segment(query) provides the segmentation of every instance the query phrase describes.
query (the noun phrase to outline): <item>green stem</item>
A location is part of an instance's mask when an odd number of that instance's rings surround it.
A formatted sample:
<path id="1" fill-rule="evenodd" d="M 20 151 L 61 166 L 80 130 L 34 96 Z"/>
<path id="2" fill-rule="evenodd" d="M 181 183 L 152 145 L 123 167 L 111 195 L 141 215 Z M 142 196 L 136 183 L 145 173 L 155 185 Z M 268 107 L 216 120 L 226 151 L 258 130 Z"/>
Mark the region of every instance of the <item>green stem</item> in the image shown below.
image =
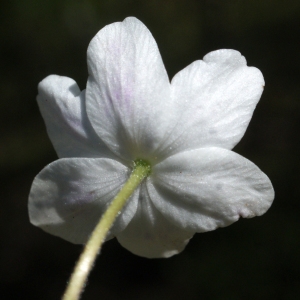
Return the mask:
<path id="1" fill-rule="evenodd" d="M 92 268 L 96 258 L 106 237 L 116 218 L 134 191 L 143 180 L 150 172 L 150 165 L 146 162 L 142 160 L 137 160 L 132 173 L 128 180 L 109 206 L 92 233 L 76 265 L 62 300 L 75 300 L 79 299 L 88 276 Z"/>

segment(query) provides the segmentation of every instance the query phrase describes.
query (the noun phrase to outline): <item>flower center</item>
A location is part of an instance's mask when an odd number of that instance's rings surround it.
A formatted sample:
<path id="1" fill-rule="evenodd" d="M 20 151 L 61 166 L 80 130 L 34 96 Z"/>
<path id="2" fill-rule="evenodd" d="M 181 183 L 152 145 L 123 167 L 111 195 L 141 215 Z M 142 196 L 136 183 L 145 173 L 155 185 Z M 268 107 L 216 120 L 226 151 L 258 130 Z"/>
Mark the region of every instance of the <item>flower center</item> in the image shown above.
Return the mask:
<path id="1" fill-rule="evenodd" d="M 133 170 L 136 170 L 138 168 L 142 168 L 143 170 L 144 175 L 145 173 L 145 177 L 146 177 L 150 175 L 152 170 L 151 169 L 151 165 L 147 160 L 141 159 L 136 159 L 133 163 L 134 167 Z"/>

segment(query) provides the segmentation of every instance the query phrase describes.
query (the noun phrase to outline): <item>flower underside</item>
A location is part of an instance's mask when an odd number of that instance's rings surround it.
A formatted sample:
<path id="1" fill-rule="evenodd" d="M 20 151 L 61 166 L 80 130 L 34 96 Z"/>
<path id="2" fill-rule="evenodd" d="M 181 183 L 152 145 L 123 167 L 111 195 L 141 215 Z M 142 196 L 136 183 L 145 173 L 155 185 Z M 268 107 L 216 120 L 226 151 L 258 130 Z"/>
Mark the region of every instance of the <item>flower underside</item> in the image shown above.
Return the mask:
<path id="1" fill-rule="evenodd" d="M 46 231 L 74 243 L 85 243 L 104 212 L 137 168 L 144 177 L 129 198 L 114 224 L 107 239 L 114 237 L 127 249 L 138 255 L 148 257 L 168 257 L 181 252 L 195 232 L 203 232 L 230 225 L 241 217 L 248 218 L 264 214 L 270 207 L 274 198 L 274 190 L 268 177 L 254 164 L 245 158 L 231 151 L 244 135 L 253 113 L 263 91 L 264 81 L 262 74 L 257 68 L 247 66 L 246 60 L 238 51 L 226 49 L 214 51 L 178 72 L 170 82 L 154 38 L 144 24 L 135 18 L 127 18 L 122 22 L 114 23 L 103 28 L 92 40 L 88 47 L 87 56 L 89 76 L 86 89 L 81 91 L 73 79 L 52 74 L 39 83 L 37 100 L 51 140 L 60 159 L 45 167 L 35 178 L 29 196 L 29 213 L 31 222 Z"/>

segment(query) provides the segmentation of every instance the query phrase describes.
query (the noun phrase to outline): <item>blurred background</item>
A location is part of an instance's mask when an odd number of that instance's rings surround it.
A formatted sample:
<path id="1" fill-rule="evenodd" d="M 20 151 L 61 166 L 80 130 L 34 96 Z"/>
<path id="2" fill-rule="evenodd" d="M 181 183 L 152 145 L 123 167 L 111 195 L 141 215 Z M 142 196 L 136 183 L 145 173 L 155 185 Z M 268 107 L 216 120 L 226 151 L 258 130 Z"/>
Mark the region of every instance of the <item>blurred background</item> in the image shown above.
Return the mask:
<path id="1" fill-rule="evenodd" d="M 33 178 L 45 165 L 57 159 L 49 139 L 35 100 L 38 82 L 51 73 L 72 77 L 84 90 L 87 78 L 86 51 L 89 41 L 103 26 L 130 16 L 136 16 L 149 28 L 157 42 L 170 78 L 184 67 L 213 50 L 227 48 L 239 50 L 247 59 L 248 65 L 257 67 L 263 72 L 266 82 L 266 88 L 244 138 L 234 150 L 254 162 L 271 178 L 276 194 L 275 203 L 264 216 L 240 221 L 226 228 L 203 234 L 196 234 L 182 253 L 172 258 L 151 260 L 138 257 L 124 249 L 114 240 L 106 243 L 93 271 L 82 299 L 254 299 L 299 299 L 300 289 L 300 204 L 299 158 L 300 102 L 300 0 L 88 0 L 83 1 L 59 0 L 11 0 L 1 3 L 0 20 L 0 150 L 1 201 L 0 212 L 0 299 L 60 299 L 73 268 L 82 248 L 45 233 L 29 223 L 27 209 L 28 195 Z"/>

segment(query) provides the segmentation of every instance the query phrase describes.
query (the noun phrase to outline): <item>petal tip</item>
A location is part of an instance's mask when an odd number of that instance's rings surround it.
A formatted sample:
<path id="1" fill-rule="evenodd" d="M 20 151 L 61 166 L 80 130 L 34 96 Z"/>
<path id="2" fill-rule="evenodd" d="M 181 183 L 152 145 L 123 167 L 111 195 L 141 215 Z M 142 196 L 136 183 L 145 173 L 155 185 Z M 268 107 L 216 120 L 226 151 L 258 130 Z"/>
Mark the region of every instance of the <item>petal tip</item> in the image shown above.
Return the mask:
<path id="1" fill-rule="evenodd" d="M 203 61 L 207 62 L 208 63 L 217 63 L 215 62 L 224 63 L 228 63 L 228 62 L 237 64 L 242 65 L 246 65 L 247 63 L 246 59 L 245 58 L 239 51 L 231 49 L 219 49 L 221 50 L 217 50 L 210 52 L 203 57 Z"/>
<path id="2" fill-rule="evenodd" d="M 49 75 L 41 81 L 38 85 L 38 97 L 41 96 L 55 96 L 56 94 L 60 95 L 64 93 L 69 94 L 75 97 L 79 95 L 81 92 L 76 82 L 72 79 L 68 77 L 56 75 Z"/>

